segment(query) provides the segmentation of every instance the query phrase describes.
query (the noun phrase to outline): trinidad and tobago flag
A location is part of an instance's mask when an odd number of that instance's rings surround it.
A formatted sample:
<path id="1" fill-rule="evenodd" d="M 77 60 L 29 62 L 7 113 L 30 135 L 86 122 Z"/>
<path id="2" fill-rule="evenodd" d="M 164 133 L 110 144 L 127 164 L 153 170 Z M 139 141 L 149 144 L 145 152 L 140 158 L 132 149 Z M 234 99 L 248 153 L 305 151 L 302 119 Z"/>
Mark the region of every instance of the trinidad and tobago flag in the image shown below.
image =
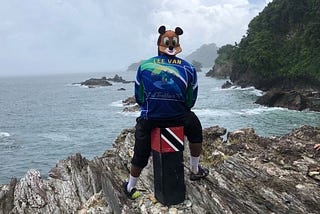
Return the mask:
<path id="1" fill-rule="evenodd" d="M 151 135 L 151 148 L 156 151 L 161 153 L 174 152 L 183 151 L 184 149 L 184 127 L 169 127 L 167 128 L 156 128 L 152 130 Z"/>

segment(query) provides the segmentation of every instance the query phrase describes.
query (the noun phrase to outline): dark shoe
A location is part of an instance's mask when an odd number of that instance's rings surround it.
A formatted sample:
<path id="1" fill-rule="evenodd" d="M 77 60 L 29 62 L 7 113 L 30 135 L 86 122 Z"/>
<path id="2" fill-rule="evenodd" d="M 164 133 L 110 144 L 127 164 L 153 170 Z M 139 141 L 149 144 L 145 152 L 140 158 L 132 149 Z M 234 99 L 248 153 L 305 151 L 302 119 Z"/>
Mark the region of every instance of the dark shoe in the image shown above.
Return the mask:
<path id="1" fill-rule="evenodd" d="M 138 189 L 134 188 L 129 192 L 128 193 L 127 188 L 128 182 L 126 182 L 123 184 L 123 188 L 125 193 L 129 199 L 133 200 L 137 199 L 140 195 L 140 193 L 136 190 Z"/>
<path id="2" fill-rule="evenodd" d="M 209 170 L 206 168 L 204 168 L 199 165 L 198 168 L 198 172 L 199 173 L 195 174 L 191 172 L 190 176 L 190 180 L 192 181 L 201 180 L 199 179 L 204 178 L 209 174 Z"/>

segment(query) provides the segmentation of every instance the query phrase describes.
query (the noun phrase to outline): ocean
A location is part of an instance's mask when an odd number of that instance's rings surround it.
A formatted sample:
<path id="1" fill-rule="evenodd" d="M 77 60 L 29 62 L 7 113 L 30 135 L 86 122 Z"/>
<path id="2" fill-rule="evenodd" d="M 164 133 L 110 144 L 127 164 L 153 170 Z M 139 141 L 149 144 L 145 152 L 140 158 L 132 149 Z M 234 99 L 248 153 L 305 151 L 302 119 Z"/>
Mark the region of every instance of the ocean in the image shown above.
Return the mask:
<path id="1" fill-rule="evenodd" d="M 13 176 L 19 179 L 30 169 L 38 169 L 43 177 L 47 177 L 47 173 L 58 161 L 76 153 L 80 153 L 88 159 L 102 155 L 106 149 L 111 149 L 115 139 L 122 129 L 134 127 L 135 119 L 139 114 L 138 112 L 123 112 L 124 107 L 122 101 L 133 95 L 133 83 L 115 83 L 111 86 L 94 88 L 89 88 L 76 84 L 91 78 L 100 78 L 104 76 L 112 79 L 116 73 L 126 80 L 134 80 L 135 71 L 112 71 L 101 73 L 62 74 L 56 75 L 20 77 L 0 77 L 0 184 L 7 184 Z M 228 89 L 221 89 L 221 85 L 226 81 L 205 77 L 206 70 L 198 74 L 199 80 L 199 93 L 196 105 L 193 109 L 200 119 L 203 128 L 218 125 L 225 128 L 229 131 L 247 127 L 253 127 L 257 134 L 264 136 L 277 136 L 289 133 L 292 129 L 305 125 L 320 126 L 320 113 L 304 111 L 300 112 L 281 108 L 271 108 L 258 105 L 253 102 L 264 93 L 252 87 L 246 88 L 235 87 Z"/>

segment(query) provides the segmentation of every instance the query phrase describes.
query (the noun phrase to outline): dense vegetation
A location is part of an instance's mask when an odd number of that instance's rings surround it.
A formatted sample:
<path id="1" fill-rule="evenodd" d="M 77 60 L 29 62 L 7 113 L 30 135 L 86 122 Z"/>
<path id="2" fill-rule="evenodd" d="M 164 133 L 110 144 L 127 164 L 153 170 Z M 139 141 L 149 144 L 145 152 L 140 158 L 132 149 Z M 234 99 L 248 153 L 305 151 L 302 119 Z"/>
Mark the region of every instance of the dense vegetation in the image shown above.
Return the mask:
<path id="1" fill-rule="evenodd" d="M 225 45 L 218 49 L 217 54 L 218 52 L 218 56 L 215 61 L 215 64 L 220 65 L 230 64 L 232 60 L 231 55 L 232 57 L 232 51 L 234 50 L 234 46 L 233 46 L 229 44 Z"/>
<path id="2" fill-rule="evenodd" d="M 238 74 L 244 73 L 249 70 L 265 80 L 276 79 L 291 79 L 309 81 L 316 83 L 320 82 L 320 0 L 273 0 L 260 14 L 251 21 L 248 27 L 247 35 L 243 37 L 240 43 L 233 46 L 228 45 L 223 47 L 219 50 L 219 56 L 216 61 L 217 64 L 222 64 L 228 62 L 232 63 L 237 70 Z"/>

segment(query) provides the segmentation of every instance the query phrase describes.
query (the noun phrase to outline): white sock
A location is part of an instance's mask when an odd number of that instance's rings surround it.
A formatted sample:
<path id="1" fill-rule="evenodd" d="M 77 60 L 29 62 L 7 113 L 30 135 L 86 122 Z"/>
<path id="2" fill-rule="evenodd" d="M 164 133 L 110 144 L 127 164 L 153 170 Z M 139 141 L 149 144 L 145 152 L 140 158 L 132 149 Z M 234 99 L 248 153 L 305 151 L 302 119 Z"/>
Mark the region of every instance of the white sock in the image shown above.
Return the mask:
<path id="1" fill-rule="evenodd" d="M 196 157 L 190 156 L 190 161 L 191 169 L 194 174 L 197 174 L 198 172 L 198 167 L 200 159 L 200 156 Z"/>
<path id="2" fill-rule="evenodd" d="M 134 177 L 130 175 L 127 187 L 127 191 L 129 192 L 135 187 L 138 180 L 138 177 Z"/>

